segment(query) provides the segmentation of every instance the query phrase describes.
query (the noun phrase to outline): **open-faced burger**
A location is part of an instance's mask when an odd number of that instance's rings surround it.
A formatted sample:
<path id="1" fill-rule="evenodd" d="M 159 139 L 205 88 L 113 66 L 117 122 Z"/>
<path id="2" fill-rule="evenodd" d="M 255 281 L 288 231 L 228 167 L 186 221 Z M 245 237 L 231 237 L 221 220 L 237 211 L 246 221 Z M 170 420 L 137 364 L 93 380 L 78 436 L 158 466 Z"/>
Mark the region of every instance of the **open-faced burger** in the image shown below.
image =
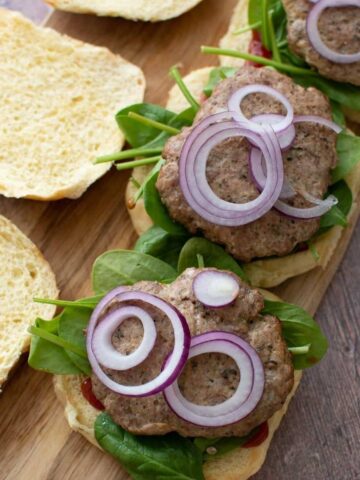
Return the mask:
<path id="1" fill-rule="evenodd" d="M 314 321 L 303 309 L 282 302 L 271 294 L 252 289 L 232 271 L 192 266 L 179 274 L 171 265 L 153 257 L 134 251 L 117 250 L 105 253 L 95 261 L 93 272 L 93 285 L 96 296 L 72 302 L 48 301 L 66 307 L 57 318 L 49 323 L 39 319 L 31 330 L 33 334 L 29 362 L 33 368 L 56 374 L 55 385 L 57 394 L 66 406 L 66 416 L 71 426 L 116 458 L 132 477 L 143 480 L 175 478 L 180 475 L 196 480 L 228 479 L 235 478 L 247 479 L 259 469 L 264 461 L 271 439 L 285 412 L 301 376 L 299 371 L 320 361 L 327 349 L 327 341 Z M 201 256 L 192 263 L 201 262 Z"/>

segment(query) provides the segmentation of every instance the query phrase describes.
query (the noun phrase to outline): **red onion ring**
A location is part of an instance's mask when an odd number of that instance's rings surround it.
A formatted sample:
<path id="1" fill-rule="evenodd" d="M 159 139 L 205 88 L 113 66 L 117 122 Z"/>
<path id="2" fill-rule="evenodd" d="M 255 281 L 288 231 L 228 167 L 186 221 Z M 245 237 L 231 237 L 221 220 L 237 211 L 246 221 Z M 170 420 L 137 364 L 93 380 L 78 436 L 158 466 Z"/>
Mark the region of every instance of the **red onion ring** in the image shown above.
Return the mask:
<path id="1" fill-rule="evenodd" d="M 282 119 L 278 122 L 272 124 L 275 133 L 280 133 L 290 127 L 292 123 L 294 115 L 293 107 L 287 98 L 277 90 L 269 86 L 261 84 L 251 84 L 236 91 L 230 98 L 228 102 L 228 110 L 235 113 L 234 119 L 238 121 L 250 123 L 255 130 L 258 124 L 257 122 L 247 118 L 243 113 L 241 109 L 241 102 L 248 95 L 256 93 L 263 93 L 271 96 L 283 104 L 287 111 L 286 116 L 280 116 Z"/>
<path id="2" fill-rule="evenodd" d="M 180 390 L 177 381 L 164 390 L 164 396 L 169 406 L 177 416 L 188 422 L 205 427 L 221 427 L 238 422 L 247 416 L 255 409 L 263 394 L 265 383 L 265 376 L 262 362 L 256 351 L 246 342 L 238 336 L 227 332 L 210 332 L 193 338 L 191 344 L 189 359 L 205 353 L 222 353 L 231 357 L 237 363 L 240 373 L 240 382 L 233 396 L 220 404 L 212 406 L 203 406 L 195 404 L 185 399 Z"/>
<path id="3" fill-rule="evenodd" d="M 151 316 L 144 310 L 138 307 L 132 306 L 128 306 L 120 308 L 109 314 L 99 323 L 95 329 L 92 341 L 92 350 L 98 362 L 104 367 L 120 371 L 129 369 L 137 366 L 147 358 L 153 349 L 157 335 L 155 324 Z M 142 323 L 144 332 L 142 342 L 135 351 L 128 355 L 121 354 L 112 344 L 112 335 L 123 321 L 133 317 L 138 318 Z"/>
<path id="4" fill-rule="evenodd" d="M 114 392 L 127 396 L 141 397 L 153 395 L 162 391 L 174 381 L 179 375 L 188 357 L 190 345 L 190 333 L 188 325 L 185 318 L 177 309 L 160 298 L 152 294 L 139 291 L 128 290 L 123 286 L 109 293 L 98 305 L 91 316 L 87 333 L 87 339 L 86 344 L 89 361 L 94 372 L 102 383 Z M 133 301 L 140 301 L 148 304 L 160 310 L 168 317 L 172 324 L 174 333 L 174 348 L 167 365 L 158 376 L 145 384 L 133 386 L 122 385 L 114 381 L 102 369 L 93 351 L 93 339 L 95 330 L 100 318 L 100 316 L 106 306 L 114 299 L 119 303 Z"/>
<path id="5" fill-rule="evenodd" d="M 192 285 L 193 292 L 197 300 L 207 307 L 214 308 L 224 307 L 233 303 L 238 296 L 240 289 L 239 284 L 235 277 L 231 273 L 215 270 L 206 270 L 197 274 Z"/>
<path id="6" fill-rule="evenodd" d="M 360 0 L 319 0 L 313 6 L 307 18 L 307 22 L 306 27 L 309 40 L 313 48 L 323 57 L 335 63 L 344 64 L 354 63 L 360 61 L 360 52 L 353 54 L 341 54 L 330 49 L 322 40 L 319 30 L 318 25 L 320 17 L 324 10 L 328 8 L 352 6 L 359 7 L 360 9 Z"/>
<path id="7" fill-rule="evenodd" d="M 286 129 L 285 129 L 277 134 L 277 137 L 279 141 L 281 149 L 282 150 L 288 149 L 292 144 L 295 138 L 296 134 L 295 128 L 292 122 Z M 251 118 L 251 121 L 257 123 L 261 125 L 265 124 L 270 125 L 274 128 L 274 127 L 279 121 L 285 117 L 283 115 L 275 114 L 260 114 L 262 115 L 257 115 Z"/>
<path id="8" fill-rule="evenodd" d="M 305 122 L 309 122 L 321 125 L 322 126 L 326 127 L 332 130 L 336 133 L 338 134 L 342 131 L 342 127 L 332 121 L 322 117 L 313 115 L 302 115 L 300 116 L 295 116 L 293 122 L 295 124 Z"/>
<path id="9" fill-rule="evenodd" d="M 219 113 L 214 118 L 208 117 L 205 121 L 205 125 L 201 122 L 195 127 L 185 142 L 181 152 L 179 164 L 180 178 L 180 185 L 186 200 L 191 208 L 203 218 L 212 223 L 228 226 L 240 226 L 251 222 L 261 217 L 271 209 L 279 196 L 283 180 L 283 169 L 281 153 L 279 143 L 271 127 L 257 125 L 256 132 L 246 124 L 235 122 L 223 121 L 219 123 L 215 123 L 219 118 Z M 237 204 L 225 201 L 216 195 L 209 186 L 206 176 L 206 163 L 211 150 L 218 144 L 231 137 L 245 137 L 253 142 L 263 152 L 267 169 L 271 173 L 267 177 L 265 188 L 255 200 L 244 204 Z"/>
<path id="10" fill-rule="evenodd" d="M 262 152 L 256 148 L 252 148 L 250 152 L 249 161 L 250 168 L 250 172 L 252 179 L 260 191 L 263 189 L 266 181 L 265 166 L 263 160 Z M 285 177 L 282 189 L 279 198 L 282 199 L 288 199 L 292 198 L 297 194 L 293 188 Z"/>

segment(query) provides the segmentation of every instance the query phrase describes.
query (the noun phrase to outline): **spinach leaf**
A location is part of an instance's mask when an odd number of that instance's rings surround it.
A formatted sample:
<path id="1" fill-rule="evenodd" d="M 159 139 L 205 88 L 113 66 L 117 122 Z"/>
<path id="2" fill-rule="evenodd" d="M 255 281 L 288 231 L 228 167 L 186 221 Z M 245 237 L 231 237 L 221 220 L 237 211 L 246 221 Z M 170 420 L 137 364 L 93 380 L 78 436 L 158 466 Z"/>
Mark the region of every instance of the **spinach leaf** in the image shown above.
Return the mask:
<path id="1" fill-rule="evenodd" d="M 100 413 L 95 422 L 95 436 L 97 441 L 102 448 L 118 460 L 131 476 L 135 480 L 203 480 L 201 453 L 190 440 L 175 434 L 154 437 L 135 436 L 127 432 L 115 423 L 107 413 Z"/>
<path id="2" fill-rule="evenodd" d="M 34 301 L 40 303 L 54 305 L 61 307 L 75 307 L 88 309 L 89 308 L 93 309 L 99 302 L 102 299 L 103 295 L 98 295 L 89 297 L 72 301 L 68 300 L 56 299 L 45 299 L 35 298 Z"/>
<path id="3" fill-rule="evenodd" d="M 141 124 L 128 116 L 129 112 L 133 112 L 148 118 L 173 127 L 181 129 L 182 127 L 192 125 L 195 114 L 193 109 L 189 108 L 178 114 L 175 113 L 153 104 L 142 103 L 129 106 L 118 112 L 116 116 L 116 120 L 125 137 L 127 142 L 134 148 L 142 148 L 146 149 L 151 148 L 163 147 L 166 141 L 170 136 L 168 132 L 160 131 L 152 126 Z"/>
<path id="4" fill-rule="evenodd" d="M 186 242 L 180 253 L 178 265 L 178 272 L 183 272 L 186 268 L 198 266 L 198 259 L 197 255 L 200 254 L 204 260 L 205 267 L 215 267 L 219 269 L 230 270 L 246 281 L 246 276 L 240 265 L 221 247 L 203 238 L 197 237 L 193 237 Z"/>
<path id="5" fill-rule="evenodd" d="M 66 307 L 60 317 L 58 333 L 60 337 L 82 348 L 86 355 L 86 345 L 84 332 L 89 322 L 92 311 L 90 308 L 76 307 Z M 65 352 L 73 363 L 85 374 L 90 375 L 91 373 L 91 367 L 88 360 L 75 353 L 65 350 Z"/>
<path id="6" fill-rule="evenodd" d="M 113 250 L 103 254 L 96 259 L 93 266 L 92 279 L 93 290 L 98 294 L 107 292 L 120 285 L 131 285 L 141 280 L 156 281 L 164 283 L 172 282 L 177 276 L 176 270 L 166 263 L 160 260 L 140 252 L 124 250 Z"/>
<path id="7" fill-rule="evenodd" d="M 360 160 L 360 137 L 353 135 L 343 131 L 338 135 L 337 142 L 338 163 L 336 167 L 332 172 L 332 179 L 334 183 L 344 178 L 355 166 Z"/>
<path id="8" fill-rule="evenodd" d="M 282 322 L 282 327 L 283 335 L 288 347 L 301 347 L 306 345 L 310 345 L 309 351 L 301 355 L 297 355 L 293 357 L 294 369 L 304 369 L 312 366 L 317 363 L 323 358 L 327 351 L 328 343 L 319 326 L 309 314 L 302 308 L 292 304 L 265 300 L 265 306 L 261 314 L 268 314 L 276 316 Z"/>
<path id="9" fill-rule="evenodd" d="M 159 174 L 157 174 L 148 179 L 143 189 L 143 198 L 146 211 L 155 224 L 167 232 L 176 235 L 184 236 L 187 234 L 185 228 L 181 225 L 173 221 L 170 217 L 166 207 L 162 202 L 158 191 L 156 187 L 156 182 Z"/>
<path id="10" fill-rule="evenodd" d="M 77 367 L 71 360 L 63 348 L 35 335 L 32 335 L 28 360 L 28 365 L 34 369 L 54 374 L 64 375 L 81 374 L 82 370 Z M 58 334 L 59 322 L 59 317 L 55 317 L 52 321 L 48 321 L 37 319 L 35 323 L 35 326 L 56 335 Z"/>
<path id="11" fill-rule="evenodd" d="M 116 120 L 125 137 L 127 142 L 134 148 L 140 147 L 145 145 L 152 141 L 159 136 L 159 130 L 151 126 L 145 125 L 141 125 L 135 120 L 128 117 L 128 112 L 134 112 L 151 119 L 162 123 L 167 124 L 176 116 L 176 114 L 161 107 L 153 104 L 145 103 L 138 104 L 134 104 L 119 111 L 116 116 Z"/>
<path id="12" fill-rule="evenodd" d="M 339 103 L 331 100 L 332 115 L 333 121 L 339 125 L 344 128 L 346 128 L 345 116 L 343 112 Z"/>
<path id="13" fill-rule="evenodd" d="M 176 128 L 180 129 L 187 126 L 191 126 L 194 120 L 195 114 L 194 110 L 191 107 L 177 114 L 174 113 L 172 119 L 168 123 L 168 125 Z M 142 146 L 142 148 L 156 148 L 161 147 L 163 148 L 167 140 L 171 136 L 169 133 L 162 131 L 152 140 L 148 143 Z"/>
<path id="14" fill-rule="evenodd" d="M 313 75 L 309 76 L 303 75 L 294 75 L 293 78 L 296 83 L 306 88 L 312 86 L 317 88 L 324 93 L 332 100 L 354 110 L 360 110 L 360 88 L 350 84 L 342 83 L 327 79 L 319 75 Z"/>
<path id="15" fill-rule="evenodd" d="M 211 70 L 208 82 L 204 88 L 203 91 L 206 96 L 209 97 L 212 95 L 214 89 L 223 79 L 228 78 L 234 76 L 238 69 L 233 67 L 228 67 L 225 66 L 221 67 L 217 67 Z"/>
<path id="16" fill-rule="evenodd" d="M 174 236 L 157 226 L 153 226 L 143 234 L 140 236 L 135 245 L 134 250 L 143 253 L 147 254 L 160 259 L 171 265 L 172 267 L 177 268 L 178 260 L 180 252 L 184 244 L 187 240 L 189 236 Z"/>
<path id="17" fill-rule="evenodd" d="M 338 225 L 345 227 L 347 226 L 347 216 L 350 212 L 353 201 L 352 193 L 346 182 L 344 180 L 340 180 L 340 181 L 332 185 L 329 189 L 329 193 L 334 195 L 338 200 L 338 204 L 332 208 L 329 212 L 322 216 L 320 225 L 321 229 L 328 228 L 333 226 Z"/>

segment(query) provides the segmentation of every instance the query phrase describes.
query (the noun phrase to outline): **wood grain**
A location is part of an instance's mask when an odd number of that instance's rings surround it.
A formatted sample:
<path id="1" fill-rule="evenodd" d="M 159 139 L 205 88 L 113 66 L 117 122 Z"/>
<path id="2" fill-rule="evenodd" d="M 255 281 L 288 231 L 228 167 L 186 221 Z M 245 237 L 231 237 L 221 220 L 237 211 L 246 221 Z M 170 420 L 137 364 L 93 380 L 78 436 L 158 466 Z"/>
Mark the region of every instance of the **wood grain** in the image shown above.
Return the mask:
<path id="1" fill-rule="evenodd" d="M 360 480 L 360 358 L 359 347 L 360 325 L 360 297 L 358 291 L 360 268 L 358 253 L 360 245 L 360 229 L 356 228 L 346 256 L 326 294 L 317 316 L 330 341 L 331 347 L 326 359 L 318 366 L 307 372 L 288 414 L 274 440 L 266 464 L 255 480 Z M 71 480 L 88 479 L 124 480 L 128 478 L 115 461 L 90 445 L 80 436 L 69 431 L 62 410 L 53 393 L 50 376 L 32 371 L 24 363 L 8 384 L 0 400 L 0 435 L 1 441 L 0 480 Z M 123 198 L 127 175 L 110 172 L 77 201 L 66 200 L 50 204 L 30 201 L 0 199 L 0 213 L 10 218 L 40 247 L 53 266 L 64 298 L 75 298 L 90 293 L 89 273 L 95 257 L 109 248 L 130 248 L 136 239 L 123 204 Z M 58 30 L 78 38 L 109 47 L 143 68 L 148 80 L 147 100 L 164 104 L 166 93 L 171 83 L 166 72 L 172 64 L 182 62 L 185 72 L 216 62 L 214 58 L 202 56 L 198 47 L 204 43 L 215 45 L 226 29 L 235 0 L 205 0 L 197 8 L 180 18 L 155 25 L 129 22 L 119 19 L 111 19 L 56 13 L 50 17 L 48 24 Z M 350 227 L 328 272 L 316 271 L 288 283 L 276 290 L 288 300 L 300 303 L 315 312 L 352 234 Z M 37 20 L 47 12 L 42 2 L 35 0 L 2 0 L 0 4 L 20 9 Z"/>

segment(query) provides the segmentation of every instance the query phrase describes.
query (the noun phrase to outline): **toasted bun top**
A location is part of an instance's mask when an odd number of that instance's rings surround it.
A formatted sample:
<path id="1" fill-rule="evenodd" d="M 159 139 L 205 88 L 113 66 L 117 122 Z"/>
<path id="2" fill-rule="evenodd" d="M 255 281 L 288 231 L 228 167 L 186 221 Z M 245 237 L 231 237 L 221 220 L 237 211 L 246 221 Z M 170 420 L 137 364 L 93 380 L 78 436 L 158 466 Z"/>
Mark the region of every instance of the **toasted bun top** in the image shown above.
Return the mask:
<path id="1" fill-rule="evenodd" d="M 203 0 L 45 0 L 52 6 L 59 9 L 79 13 L 90 13 L 102 16 L 107 16 L 122 17 L 133 20 L 139 20 L 155 22 L 172 18 L 180 15 L 189 10 Z"/>
<path id="2" fill-rule="evenodd" d="M 20 15 L 5 9 L 0 9 L 0 30 L 1 62 L 0 91 L 4 93 L 0 108 L 1 125 L 0 130 L 0 193 L 8 197 L 24 197 L 43 200 L 54 200 L 66 197 L 77 198 L 96 180 L 110 168 L 110 164 L 93 165 L 93 161 L 97 156 L 107 154 L 121 149 L 124 140 L 114 120 L 115 113 L 126 105 L 142 101 L 145 82 L 141 70 L 108 50 L 83 43 L 60 34 L 51 29 L 38 27 Z"/>
<path id="3" fill-rule="evenodd" d="M 10 372 L 23 352 L 27 351 L 30 343 L 30 336 L 28 329 L 38 316 L 46 320 L 53 318 L 56 306 L 33 303 L 33 297 L 52 298 L 57 297 L 58 293 L 54 274 L 49 265 L 35 245 L 13 224 L 6 217 L 0 216 L 0 350 L 0 391 Z"/>

